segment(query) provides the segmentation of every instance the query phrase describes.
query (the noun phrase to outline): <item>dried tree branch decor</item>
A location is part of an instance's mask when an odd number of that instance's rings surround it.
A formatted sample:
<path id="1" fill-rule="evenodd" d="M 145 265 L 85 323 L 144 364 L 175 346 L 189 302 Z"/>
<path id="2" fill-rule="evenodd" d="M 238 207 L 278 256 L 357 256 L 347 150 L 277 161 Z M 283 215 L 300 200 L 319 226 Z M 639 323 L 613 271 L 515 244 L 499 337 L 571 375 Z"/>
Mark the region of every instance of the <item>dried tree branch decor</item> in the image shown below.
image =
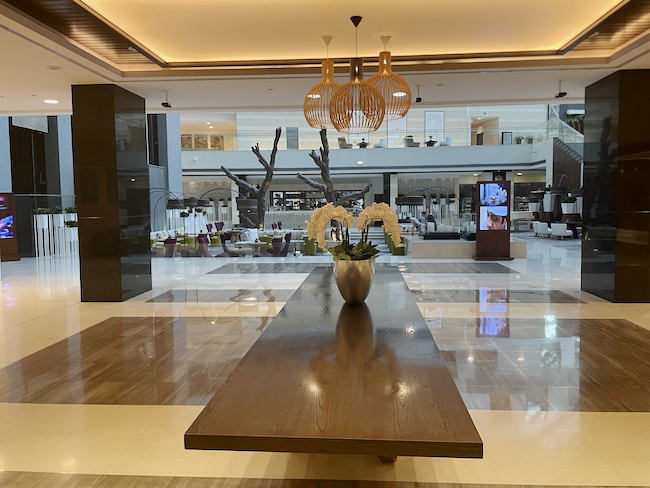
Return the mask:
<path id="1" fill-rule="evenodd" d="M 223 166 L 221 168 L 227 176 L 237 184 L 241 189 L 243 193 L 248 193 L 252 199 L 257 199 L 257 214 L 258 218 L 257 227 L 263 230 L 266 205 L 266 196 L 273 177 L 279 140 L 281 136 L 281 127 L 276 128 L 274 142 L 269 161 L 262 155 L 259 148 L 259 143 L 250 148 L 260 163 L 265 168 L 266 176 L 260 186 L 254 185 L 240 178 Z M 247 224 L 252 223 L 245 215 L 240 214 L 240 219 L 245 220 Z"/>
<path id="2" fill-rule="evenodd" d="M 306 183 L 313 188 L 324 193 L 325 198 L 328 203 L 332 203 L 338 205 L 350 200 L 362 198 L 371 189 L 372 185 L 368 184 L 365 189 L 359 192 L 353 192 L 342 194 L 337 198 L 329 167 L 330 162 L 329 155 L 329 146 L 326 129 L 321 129 L 320 133 L 321 142 L 320 155 L 313 151 L 309 155 L 321 171 L 321 176 L 323 183 L 318 182 L 299 173 L 297 175 L 298 178 Z"/>

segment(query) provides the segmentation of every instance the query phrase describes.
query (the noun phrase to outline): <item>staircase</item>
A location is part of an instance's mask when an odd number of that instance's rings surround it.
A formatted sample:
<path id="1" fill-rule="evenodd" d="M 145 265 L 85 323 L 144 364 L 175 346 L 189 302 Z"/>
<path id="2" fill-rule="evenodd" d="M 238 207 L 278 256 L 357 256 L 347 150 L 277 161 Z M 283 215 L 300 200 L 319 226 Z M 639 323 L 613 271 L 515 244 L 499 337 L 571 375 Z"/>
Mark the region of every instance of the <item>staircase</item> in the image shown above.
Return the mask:
<path id="1" fill-rule="evenodd" d="M 583 144 L 572 144 L 570 145 L 560 139 L 561 138 L 556 137 L 553 139 L 554 151 L 559 151 L 565 155 L 572 160 L 580 164 L 584 162 L 583 154 L 581 154 L 583 151 Z"/>

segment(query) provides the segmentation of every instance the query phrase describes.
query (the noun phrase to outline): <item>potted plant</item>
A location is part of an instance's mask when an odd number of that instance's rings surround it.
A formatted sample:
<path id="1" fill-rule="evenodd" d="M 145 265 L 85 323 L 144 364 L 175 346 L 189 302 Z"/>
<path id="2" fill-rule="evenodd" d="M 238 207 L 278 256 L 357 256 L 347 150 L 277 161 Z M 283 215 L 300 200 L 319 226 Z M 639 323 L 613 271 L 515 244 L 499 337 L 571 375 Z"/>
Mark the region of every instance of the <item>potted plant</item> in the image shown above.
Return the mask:
<path id="1" fill-rule="evenodd" d="M 514 138 L 516 139 L 515 140 L 516 144 L 522 144 L 522 143 L 524 139 L 524 137 L 522 136 L 518 136 Z"/>
<path id="2" fill-rule="evenodd" d="M 357 221 L 357 228 L 361 233 L 361 240 L 355 244 L 350 242 L 349 229 L 354 223 L 354 217 L 343 207 L 329 203 L 317 209 L 312 213 L 310 221 L 306 221 L 308 238 L 316 240 L 320 248 L 331 253 L 334 259 L 334 274 L 338 288 L 346 303 L 354 305 L 361 304 L 367 297 L 371 287 L 375 266 L 374 260 L 379 251 L 375 245 L 368 241 L 369 228 L 373 221 L 383 221 L 385 230 L 390 234 L 395 245 L 401 244 L 400 228 L 398 222 L 398 218 L 394 211 L 385 203 L 374 203 L 359 214 Z M 342 240 L 329 250 L 325 235 L 326 227 L 333 221 L 342 223 L 346 227 Z"/>
<path id="3" fill-rule="evenodd" d="M 576 214 L 576 201 L 577 201 L 576 197 L 567 196 L 562 199 L 561 204 L 562 213 L 565 215 Z"/>
<path id="4" fill-rule="evenodd" d="M 66 238 L 65 246 L 67 246 L 68 251 L 73 254 L 76 254 L 78 247 L 78 226 L 79 224 L 77 220 L 66 220 L 64 223 L 64 230 Z"/>
<path id="5" fill-rule="evenodd" d="M 539 211 L 541 204 L 539 201 L 532 201 L 528 203 L 528 210 L 531 212 L 539 212 Z"/>

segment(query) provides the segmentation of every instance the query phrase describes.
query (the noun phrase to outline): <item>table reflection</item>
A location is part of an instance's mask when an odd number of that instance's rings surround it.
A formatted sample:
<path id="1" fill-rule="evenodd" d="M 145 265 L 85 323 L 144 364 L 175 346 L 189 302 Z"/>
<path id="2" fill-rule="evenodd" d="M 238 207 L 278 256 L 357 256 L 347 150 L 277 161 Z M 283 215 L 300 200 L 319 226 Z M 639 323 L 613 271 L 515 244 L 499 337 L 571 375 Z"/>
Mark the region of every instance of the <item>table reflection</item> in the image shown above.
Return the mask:
<path id="1" fill-rule="evenodd" d="M 393 348 L 377 338 L 373 324 L 371 312 L 366 304 L 356 305 L 344 304 L 341 309 L 336 326 L 334 343 L 319 348 L 310 365 L 313 376 L 308 386 L 310 392 L 320 394 L 330 383 L 335 376 L 340 381 L 347 383 L 349 387 L 361 387 L 366 394 L 376 396 L 399 394 L 401 390 L 396 355 Z"/>

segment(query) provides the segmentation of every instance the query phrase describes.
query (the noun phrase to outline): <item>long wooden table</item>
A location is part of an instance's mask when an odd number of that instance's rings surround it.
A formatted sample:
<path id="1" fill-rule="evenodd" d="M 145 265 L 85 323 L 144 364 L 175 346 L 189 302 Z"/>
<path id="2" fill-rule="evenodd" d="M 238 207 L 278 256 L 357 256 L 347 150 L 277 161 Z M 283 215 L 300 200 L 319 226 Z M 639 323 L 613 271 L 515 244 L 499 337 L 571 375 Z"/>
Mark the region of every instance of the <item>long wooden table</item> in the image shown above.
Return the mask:
<path id="1" fill-rule="evenodd" d="M 316 268 L 298 289 L 197 418 L 185 434 L 185 448 L 198 449 L 379 455 L 384 460 L 392 460 L 399 455 L 410 456 L 481 458 L 483 453 L 482 441 L 476 429 L 412 295 L 398 270 L 391 267 L 378 267 L 366 305 L 346 306 L 337 289 L 331 268 Z"/>

